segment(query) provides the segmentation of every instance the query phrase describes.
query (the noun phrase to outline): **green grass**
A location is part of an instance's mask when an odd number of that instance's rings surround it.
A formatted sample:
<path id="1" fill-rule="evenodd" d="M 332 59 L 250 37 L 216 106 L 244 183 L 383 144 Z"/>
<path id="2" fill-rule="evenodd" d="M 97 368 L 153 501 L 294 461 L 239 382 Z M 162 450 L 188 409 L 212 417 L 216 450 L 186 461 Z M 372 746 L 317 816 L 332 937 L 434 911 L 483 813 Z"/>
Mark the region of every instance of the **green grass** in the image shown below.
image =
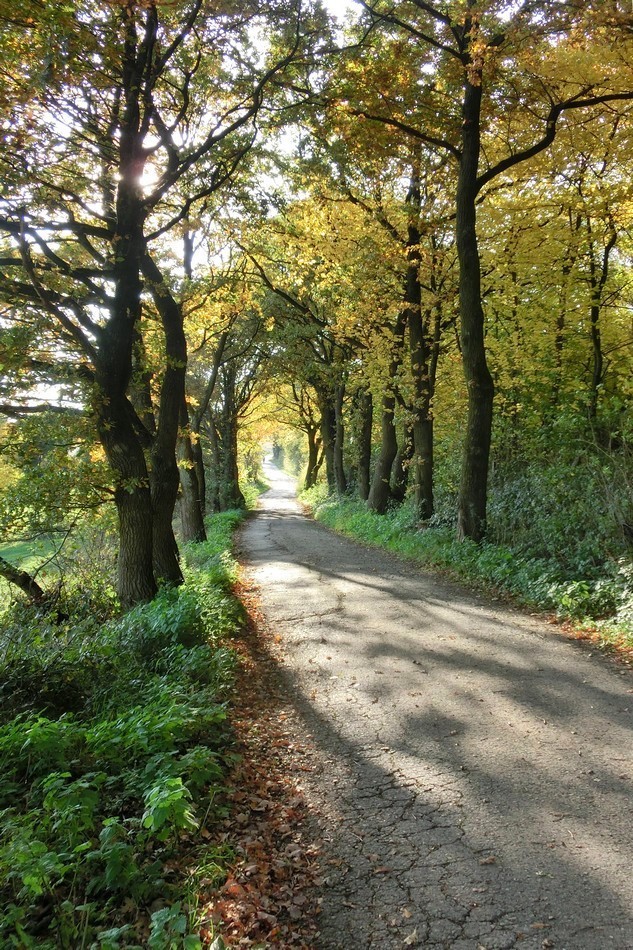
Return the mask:
<path id="1" fill-rule="evenodd" d="M 68 604 L 69 618 L 59 625 L 16 604 L 0 626 L 0 826 L 0 945 L 7 948 L 144 947 L 199 947 L 191 882 L 199 832 L 222 816 L 221 798 L 226 767 L 232 760 L 230 732 L 226 723 L 227 703 L 236 665 L 229 638 L 240 628 L 244 612 L 230 591 L 238 570 L 230 551 L 232 533 L 243 515 L 232 511 L 209 519 L 209 541 L 184 549 L 185 583 L 180 589 L 163 589 L 154 601 L 117 617 L 114 593 L 84 591 Z M 209 861 L 201 852 L 198 863 Z"/>
<path id="2" fill-rule="evenodd" d="M 558 618 L 571 620 L 595 631 L 604 645 L 633 649 L 633 565 L 630 560 L 605 561 L 601 566 L 582 569 L 500 545 L 457 541 L 453 529 L 443 527 L 421 527 L 417 524 L 411 506 L 405 505 L 382 516 L 370 512 L 362 502 L 345 499 L 324 498 L 324 489 L 320 487 L 300 496 L 314 509 L 316 519 L 333 529 L 370 545 L 383 548 L 432 570 L 437 570 L 484 589 L 507 595 L 522 604 L 556 614 Z"/>

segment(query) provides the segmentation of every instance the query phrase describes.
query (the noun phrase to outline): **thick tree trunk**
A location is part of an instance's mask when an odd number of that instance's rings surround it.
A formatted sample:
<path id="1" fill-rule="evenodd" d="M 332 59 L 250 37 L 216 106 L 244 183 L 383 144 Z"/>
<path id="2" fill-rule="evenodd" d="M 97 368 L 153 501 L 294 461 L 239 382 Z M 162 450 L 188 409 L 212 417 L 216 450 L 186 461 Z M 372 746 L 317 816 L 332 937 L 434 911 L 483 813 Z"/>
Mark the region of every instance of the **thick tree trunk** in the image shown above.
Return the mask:
<path id="1" fill-rule="evenodd" d="M 219 487 L 220 510 L 240 509 L 245 507 L 245 499 L 239 485 L 238 458 L 238 430 L 237 421 L 234 415 L 229 414 L 222 420 L 221 435 L 221 475 Z"/>
<path id="2" fill-rule="evenodd" d="M 155 577 L 159 583 L 178 585 L 182 583 L 183 577 L 180 565 L 178 548 L 173 529 L 173 518 L 179 483 L 179 472 L 175 457 L 172 458 L 155 457 L 152 464 L 151 481 L 151 491 L 154 514 L 153 535 L 153 564 Z"/>
<path id="3" fill-rule="evenodd" d="M 240 509 L 245 507 L 245 500 L 239 485 L 238 458 L 238 424 L 237 409 L 235 401 L 236 369 L 234 363 L 228 363 L 223 367 L 222 376 L 222 398 L 223 402 L 219 422 L 219 494 L 220 510 Z"/>
<path id="4" fill-rule="evenodd" d="M 368 508 L 377 513 L 382 514 L 386 512 L 391 495 L 390 488 L 391 471 L 398 449 L 394 416 L 395 412 L 396 399 L 393 387 L 388 389 L 383 393 L 382 404 L 381 431 L 381 447 L 374 472 L 367 502 Z M 399 313 L 394 329 L 392 355 L 389 371 L 389 387 L 395 386 L 395 380 L 401 365 L 404 335 L 406 327 L 406 309 Z"/>
<path id="5" fill-rule="evenodd" d="M 180 474 L 181 490 L 180 509 L 183 541 L 188 542 L 201 542 L 206 540 L 206 532 L 204 524 L 203 497 L 198 478 L 198 472 L 193 449 L 193 444 L 186 403 L 184 403 L 181 412 L 180 462 L 179 470 Z"/>
<path id="6" fill-rule="evenodd" d="M 336 411 L 330 391 L 323 389 L 318 389 L 317 395 L 321 417 L 320 423 L 321 429 L 321 435 L 326 471 L 326 476 L 329 492 L 334 493 L 337 489 L 335 458 L 336 428 Z"/>
<path id="7" fill-rule="evenodd" d="M 157 430 L 152 443 L 151 456 L 151 492 L 154 509 L 153 550 L 154 573 L 158 582 L 177 585 L 183 581 L 178 549 L 173 528 L 173 519 L 180 481 L 176 452 L 182 408 L 185 402 L 185 382 L 187 359 L 187 349 L 184 331 L 182 309 L 171 293 L 151 256 L 147 252 L 142 259 L 143 273 L 149 282 L 153 298 L 161 317 L 165 341 L 165 366 L 160 394 Z"/>
<path id="8" fill-rule="evenodd" d="M 118 596 L 125 609 L 154 598 L 157 589 L 153 569 L 153 509 L 145 454 L 132 424 L 125 399 L 118 394 L 106 392 L 106 397 L 100 402 L 97 426 L 101 442 L 116 480 L 115 497 L 119 525 Z"/>
<path id="9" fill-rule="evenodd" d="M 434 486 L 433 475 L 433 458 L 434 446 L 433 419 L 429 416 L 428 408 L 421 410 L 414 423 L 413 429 L 414 449 L 413 470 L 415 490 L 415 505 L 417 516 L 420 520 L 427 520 L 432 516 L 434 508 L 433 490 Z"/>
<path id="10" fill-rule="evenodd" d="M 391 497 L 390 484 L 392 466 L 397 454 L 398 448 L 394 418 L 396 398 L 393 392 L 385 392 L 382 401 L 381 434 L 381 443 L 380 452 L 376 464 L 367 501 L 369 509 L 379 514 L 385 514 Z"/>
<path id="11" fill-rule="evenodd" d="M 143 57 L 139 55 L 134 17 L 128 13 L 122 74 L 123 94 L 118 145 L 119 160 L 115 215 L 116 227 L 113 244 L 113 279 L 114 289 L 111 316 L 100 333 L 98 354 L 95 360 L 96 404 L 95 416 L 98 433 L 115 478 L 115 499 L 119 524 L 118 591 L 122 605 L 126 608 L 153 598 L 157 592 L 152 561 L 153 514 L 149 480 L 143 445 L 133 421 L 127 394 L 132 374 L 132 355 L 137 335 L 141 309 L 141 265 L 145 250 L 144 228 L 145 214 L 140 178 L 145 160 L 140 123 L 139 96 L 142 83 Z M 156 34 L 155 17 L 149 17 L 144 54 L 150 49 Z"/>
<path id="12" fill-rule="evenodd" d="M 458 533 L 461 538 L 468 538 L 478 541 L 484 537 L 486 529 L 487 489 L 493 413 L 494 384 L 487 365 L 484 338 L 484 316 L 481 298 L 481 273 L 476 224 L 477 175 L 480 150 L 481 76 L 475 85 L 467 78 L 463 106 L 462 153 L 459 168 L 456 209 L 456 236 L 459 261 L 460 291 L 461 346 L 468 394 L 468 413 L 463 454 L 458 517 Z"/>
<path id="13" fill-rule="evenodd" d="M 318 436 L 318 430 L 310 426 L 305 429 L 308 442 L 308 457 L 306 473 L 304 483 L 304 489 L 312 488 L 316 483 L 320 466 L 319 455 L 319 450 L 321 446 L 321 440 Z M 321 461 L 323 457 L 321 454 Z"/>

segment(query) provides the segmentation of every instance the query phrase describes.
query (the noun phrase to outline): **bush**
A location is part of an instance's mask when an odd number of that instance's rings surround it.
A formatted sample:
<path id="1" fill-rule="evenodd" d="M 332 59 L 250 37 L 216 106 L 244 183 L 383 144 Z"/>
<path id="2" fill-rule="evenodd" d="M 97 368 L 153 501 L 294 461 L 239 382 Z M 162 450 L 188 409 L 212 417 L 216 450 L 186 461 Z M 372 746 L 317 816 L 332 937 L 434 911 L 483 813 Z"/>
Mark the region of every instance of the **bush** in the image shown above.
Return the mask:
<path id="1" fill-rule="evenodd" d="M 177 884 L 165 882 L 165 866 L 183 838 L 198 829 L 201 821 L 222 814 L 218 801 L 226 762 L 231 758 L 226 702 L 236 662 L 225 641 L 239 628 L 243 611 L 229 591 L 237 569 L 227 550 L 238 513 L 212 518 L 209 541 L 185 551 L 186 581 L 180 589 L 163 589 L 154 601 L 117 618 L 112 605 L 105 623 L 89 590 L 71 604 L 72 614 L 61 624 L 54 624 L 17 605 L 0 631 L 0 640 L 6 648 L 2 669 L 0 756 L 3 767 L 0 776 L 0 890 L 4 909 L 0 916 L 0 944 L 9 947 L 72 947 L 92 944 L 107 947 L 138 945 L 137 925 L 150 931 L 150 946 L 200 946 L 188 917 L 182 913 Z M 136 923 L 114 927 L 122 900 L 137 903 Z M 149 917 L 141 910 L 157 897 L 175 903 Z"/>

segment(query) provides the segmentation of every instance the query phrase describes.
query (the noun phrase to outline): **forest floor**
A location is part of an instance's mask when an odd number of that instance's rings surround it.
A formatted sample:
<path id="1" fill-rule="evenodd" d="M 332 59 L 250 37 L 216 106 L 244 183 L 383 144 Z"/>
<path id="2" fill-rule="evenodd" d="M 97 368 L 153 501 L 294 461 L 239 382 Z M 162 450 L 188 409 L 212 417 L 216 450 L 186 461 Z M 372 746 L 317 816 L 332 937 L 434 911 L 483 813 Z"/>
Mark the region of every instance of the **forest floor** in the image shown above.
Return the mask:
<path id="1" fill-rule="evenodd" d="M 273 711 L 259 759 L 263 770 L 271 741 L 279 750 L 276 769 L 289 768 L 287 796 L 296 809 L 281 826 L 299 863 L 295 905 L 289 888 L 284 910 L 298 925 L 294 935 L 286 925 L 261 946 L 304 946 L 316 950 L 386 950 L 405 947 L 493 950 L 516 947 L 528 950 L 633 950 L 633 821 L 633 676 L 631 671 L 528 615 L 501 606 L 386 554 L 336 536 L 304 515 L 289 478 L 271 467 L 266 474 L 272 486 L 240 533 L 239 544 L 252 604 L 256 596 L 266 633 L 257 646 L 265 667 L 260 692 L 271 692 Z"/>

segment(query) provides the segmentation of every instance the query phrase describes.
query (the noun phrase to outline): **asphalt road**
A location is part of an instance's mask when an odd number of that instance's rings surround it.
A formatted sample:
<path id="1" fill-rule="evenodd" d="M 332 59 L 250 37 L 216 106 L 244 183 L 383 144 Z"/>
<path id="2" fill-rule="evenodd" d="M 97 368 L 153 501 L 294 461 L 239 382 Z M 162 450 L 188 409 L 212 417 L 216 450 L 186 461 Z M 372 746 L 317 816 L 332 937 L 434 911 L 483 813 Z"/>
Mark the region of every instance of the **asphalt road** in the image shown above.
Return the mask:
<path id="1" fill-rule="evenodd" d="M 273 486 L 242 533 L 241 546 L 251 579 L 259 586 L 262 610 L 281 640 L 279 661 L 284 684 L 315 747 L 316 770 L 306 773 L 306 791 L 320 816 L 324 874 L 318 950 L 361 950 L 412 947 L 470 950 L 517 947 L 526 950 L 633 950 L 633 675 L 527 616 L 497 606 L 389 556 L 334 535 L 301 514 L 291 479 L 269 466 L 266 474 Z"/>

